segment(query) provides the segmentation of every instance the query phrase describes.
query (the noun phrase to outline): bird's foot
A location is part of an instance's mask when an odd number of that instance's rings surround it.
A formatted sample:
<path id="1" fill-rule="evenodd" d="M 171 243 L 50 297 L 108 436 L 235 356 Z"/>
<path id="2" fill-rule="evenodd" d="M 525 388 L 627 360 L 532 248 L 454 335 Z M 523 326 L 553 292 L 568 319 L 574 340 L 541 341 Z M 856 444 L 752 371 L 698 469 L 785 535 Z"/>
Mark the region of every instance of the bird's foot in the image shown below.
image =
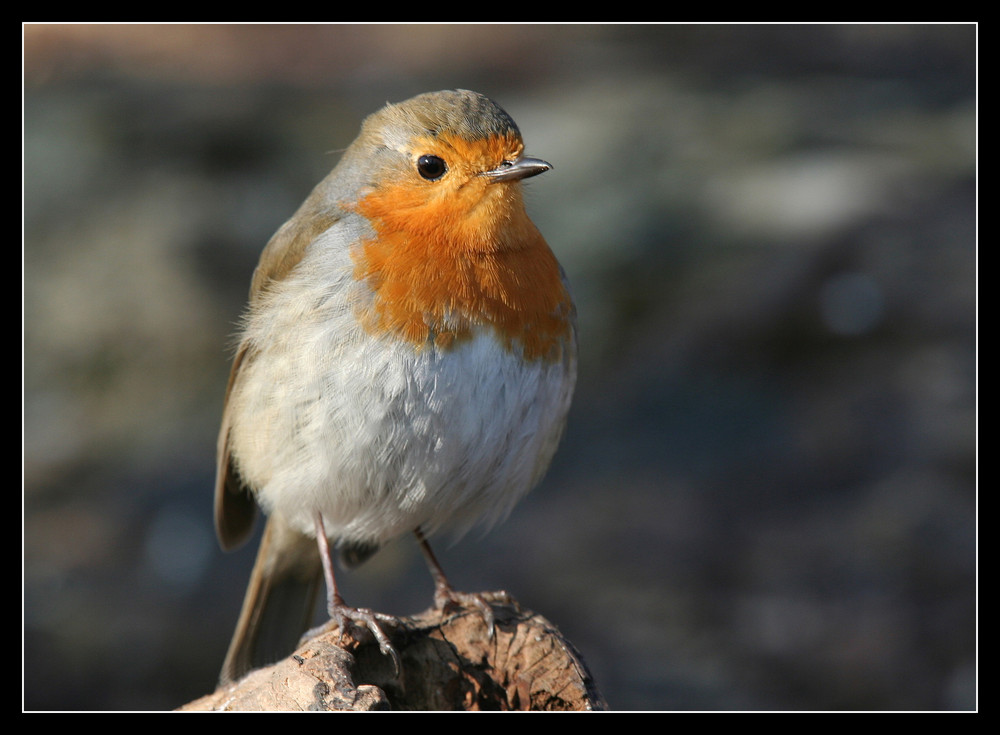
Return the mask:
<path id="1" fill-rule="evenodd" d="M 493 637 L 495 629 L 495 616 L 491 604 L 517 605 L 512 597 L 505 591 L 498 591 L 475 593 L 468 593 L 455 590 L 449 586 L 439 586 L 435 592 L 434 600 L 436 608 L 443 613 L 455 608 L 475 609 L 479 611 L 486 624 L 489 636 Z"/>
<path id="2" fill-rule="evenodd" d="M 368 632 L 376 640 L 382 654 L 392 659 L 396 675 L 401 673 L 401 660 L 383 626 L 394 627 L 400 624 L 398 618 L 366 608 L 355 608 L 341 603 L 327 607 L 330 618 L 328 622 L 306 633 L 303 637 L 303 641 L 337 628 L 341 642 L 348 631 L 355 640 L 361 640 Z"/>

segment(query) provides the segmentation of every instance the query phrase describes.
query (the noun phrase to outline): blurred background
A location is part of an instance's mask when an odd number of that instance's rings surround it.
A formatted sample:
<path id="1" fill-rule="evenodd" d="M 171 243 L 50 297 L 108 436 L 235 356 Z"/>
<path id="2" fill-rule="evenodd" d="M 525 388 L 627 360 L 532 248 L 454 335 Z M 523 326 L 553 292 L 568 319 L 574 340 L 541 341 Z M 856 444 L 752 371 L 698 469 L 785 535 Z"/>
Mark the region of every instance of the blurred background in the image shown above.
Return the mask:
<path id="1" fill-rule="evenodd" d="M 214 449 L 234 331 L 261 248 L 354 139 L 363 117 L 386 103 L 440 88 L 472 88 L 495 98 L 521 126 L 529 152 L 552 162 L 556 170 L 527 183 L 529 211 L 570 274 L 580 317 L 581 380 L 563 445 L 547 478 L 503 526 L 436 547 L 456 587 L 468 590 L 503 588 L 557 625 L 579 648 L 613 710 L 972 710 L 977 704 L 976 220 L 977 28 L 973 25 L 419 25 L 108 25 L 28 25 L 24 27 L 23 412 L 24 708 L 140 710 L 173 708 L 214 689 L 257 545 L 223 555 L 211 527 Z M 432 585 L 411 538 L 403 538 L 343 581 L 347 601 L 400 615 L 429 607 Z"/>

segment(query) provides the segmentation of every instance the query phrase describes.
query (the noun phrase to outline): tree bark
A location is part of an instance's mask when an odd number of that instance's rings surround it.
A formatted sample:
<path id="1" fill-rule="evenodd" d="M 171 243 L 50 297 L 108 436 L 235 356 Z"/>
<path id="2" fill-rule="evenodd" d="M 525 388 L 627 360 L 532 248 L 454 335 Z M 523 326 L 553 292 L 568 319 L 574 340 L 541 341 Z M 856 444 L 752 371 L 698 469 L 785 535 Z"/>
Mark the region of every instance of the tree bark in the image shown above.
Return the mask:
<path id="1" fill-rule="evenodd" d="M 401 618 L 397 627 L 385 629 L 401 658 L 401 669 L 397 676 L 391 657 L 383 655 L 370 635 L 358 640 L 347 634 L 341 639 L 337 628 L 327 629 L 305 642 L 291 656 L 275 664 L 249 673 L 245 678 L 179 708 L 185 711 L 364 711 L 377 710 L 525 710 L 574 711 L 607 709 L 580 655 L 548 620 L 512 603 L 493 606 L 496 619 L 492 638 L 480 613 L 474 609 L 442 612 L 433 608 L 415 617 Z"/>

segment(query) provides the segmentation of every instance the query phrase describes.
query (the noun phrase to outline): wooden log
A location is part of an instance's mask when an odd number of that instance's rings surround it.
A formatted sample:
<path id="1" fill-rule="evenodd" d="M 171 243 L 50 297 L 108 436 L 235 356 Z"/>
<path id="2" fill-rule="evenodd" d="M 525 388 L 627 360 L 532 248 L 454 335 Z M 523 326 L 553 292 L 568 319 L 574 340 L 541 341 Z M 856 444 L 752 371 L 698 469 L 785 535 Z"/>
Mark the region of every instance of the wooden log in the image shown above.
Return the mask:
<path id="1" fill-rule="evenodd" d="M 295 653 L 276 664 L 250 672 L 245 678 L 179 708 L 184 711 L 355 711 L 386 710 L 514 710 L 579 711 L 607 709 L 580 655 L 549 621 L 507 599 L 507 604 L 494 604 L 495 628 L 492 638 L 479 611 L 471 609 L 440 611 L 431 609 L 413 617 L 401 618 L 398 626 L 386 628 L 401 658 L 401 669 L 397 675 L 391 658 L 382 654 L 371 636 L 340 636 L 337 628 L 326 629 L 303 643 Z"/>

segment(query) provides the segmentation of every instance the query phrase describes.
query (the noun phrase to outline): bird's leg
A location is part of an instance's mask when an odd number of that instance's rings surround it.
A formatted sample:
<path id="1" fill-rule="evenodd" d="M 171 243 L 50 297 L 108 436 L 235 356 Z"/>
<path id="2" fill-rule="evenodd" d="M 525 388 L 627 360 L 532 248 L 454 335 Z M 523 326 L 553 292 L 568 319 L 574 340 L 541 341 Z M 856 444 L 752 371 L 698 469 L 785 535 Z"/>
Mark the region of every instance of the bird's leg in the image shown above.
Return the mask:
<path id="1" fill-rule="evenodd" d="M 396 618 L 364 608 L 356 608 L 346 605 L 339 593 L 335 579 L 330 546 L 321 514 L 317 512 L 314 520 L 317 540 L 327 589 L 327 610 L 331 620 L 339 626 L 341 639 L 349 622 L 359 627 L 368 629 L 376 639 L 382 653 L 392 658 L 397 676 L 400 671 L 400 658 L 381 626 L 381 623 L 397 623 Z"/>
<path id="2" fill-rule="evenodd" d="M 494 613 L 485 595 L 476 593 L 466 593 L 457 591 L 452 587 L 421 530 L 417 528 L 414 532 L 426 561 L 433 579 L 435 587 L 434 599 L 436 608 L 443 611 L 449 603 L 467 607 L 472 605 L 479 610 L 486 623 L 490 637 L 494 635 Z M 510 598 L 504 591 L 488 595 L 492 599 L 505 600 Z"/>

